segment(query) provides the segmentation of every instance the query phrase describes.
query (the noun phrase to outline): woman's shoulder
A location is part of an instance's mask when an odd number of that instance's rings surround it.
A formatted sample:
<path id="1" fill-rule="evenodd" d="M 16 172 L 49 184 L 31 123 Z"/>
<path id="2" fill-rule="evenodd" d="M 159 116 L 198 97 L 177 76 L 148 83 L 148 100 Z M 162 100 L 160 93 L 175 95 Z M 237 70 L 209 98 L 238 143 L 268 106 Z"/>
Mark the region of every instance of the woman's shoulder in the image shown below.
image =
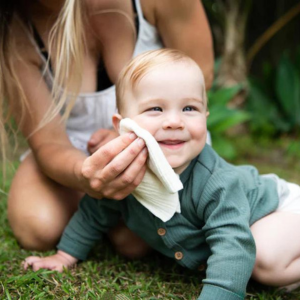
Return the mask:
<path id="1" fill-rule="evenodd" d="M 197 6 L 191 5 L 196 2 L 200 0 L 188 0 L 190 1 L 182 0 L 163 0 L 165 1 L 157 0 L 151 0 L 153 1 L 145 0 L 128 0 L 131 1 L 139 1 L 145 18 L 149 23 L 155 26 L 163 19 L 168 19 L 169 17 L 173 18 L 177 15 L 185 19 L 193 10 L 197 9 Z"/>
<path id="2" fill-rule="evenodd" d="M 103 1 L 95 0 L 86 0 L 85 4 L 85 8 L 86 8 L 88 14 L 97 14 L 103 12 L 101 11 L 110 10 L 117 10 L 124 11 L 125 13 L 131 10 L 132 8 L 132 2 L 139 1 L 143 1 L 141 0 L 121 0 L 123 1 L 117 0 L 101 0 Z"/>
<path id="3" fill-rule="evenodd" d="M 150 24 L 155 25 L 155 13 L 157 9 L 161 9 L 157 5 L 158 1 L 154 0 L 148 1 L 150 0 L 125 0 L 121 1 L 117 0 L 105 0 L 101 1 L 95 0 L 87 0 L 86 5 L 87 15 L 96 15 L 100 14 L 105 11 L 109 10 L 113 10 L 122 12 L 129 16 L 133 15 L 134 10 L 134 6 L 140 5 L 143 15 L 147 20 Z"/>
<path id="4" fill-rule="evenodd" d="M 13 61 L 17 61 L 21 60 L 27 64 L 36 65 L 41 65 L 41 60 L 34 45 L 31 34 L 30 30 L 19 17 L 15 17 L 12 21 L 10 30 L 12 34 L 12 41 L 13 49 L 15 49 L 15 53 L 13 56 Z"/>
<path id="5" fill-rule="evenodd" d="M 101 1 L 93 0 L 87 0 L 85 6 L 87 21 L 92 32 L 100 43 L 106 43 L 107 37 L 110 41 L 112 35 L 118 35 L 118 32 L 123 30 L 123 27 L 128 27 L 131 31 L 130 23 L 132 23 L 134 19 L 134 16 L 132 8 L 131 0 L 122 1 L 116 0 L 105 0 Z"/>
<path id="6" fill-rule="evenodd" d="M 199 0 L 188 0 L 190 1 L 182 0 L 166 0 L 162 1 L 158 0 L 154 0 L 152 4 L 152 9 L 154 12 L 156 17 L 160 17 L 177 16 L 182 18 L 186 18 L 190 16 L 195 10 L 199 9 Z M 142 1 L 147 2 L 147 0 L 139 0 Z"/>

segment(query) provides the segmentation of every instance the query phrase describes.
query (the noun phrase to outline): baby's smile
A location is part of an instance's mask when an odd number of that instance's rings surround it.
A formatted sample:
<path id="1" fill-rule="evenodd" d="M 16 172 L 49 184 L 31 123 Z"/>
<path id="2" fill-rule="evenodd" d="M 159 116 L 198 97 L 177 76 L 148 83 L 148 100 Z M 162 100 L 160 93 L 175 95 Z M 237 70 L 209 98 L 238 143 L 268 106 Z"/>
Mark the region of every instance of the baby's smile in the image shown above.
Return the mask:
<path id="1" fill-rule="evenodd" d="M 202 73 L 198 66 L 194 62 L 187 60 L 182 60 L 171 63 L 165 64 L 160 68 L 151 68 L 124 96 L 124 102 L 126 102 L 122 109 L 121 114 L 125 117 L 129 118 L 136 122 L 139 126 L 146 130 L 155 138 L 168 161 L 171 166 L 177 174 L 182 173 L 193 159 L 201 152 L 205 145 L 206 139 L 206 120 L 208 113 L 206 107 L 206 100 Z M 123 118 L 120 114 L 119 119 Z"/>
<path id="2" fill-rule="evenodd" d="M 184 145 L 185 141 L 181 140 L 161 140 L 163 141 L 158 141 L 159 145 L 164 148 L 167 148 L 171 150 L 176 150 L 180 148 Z"/>

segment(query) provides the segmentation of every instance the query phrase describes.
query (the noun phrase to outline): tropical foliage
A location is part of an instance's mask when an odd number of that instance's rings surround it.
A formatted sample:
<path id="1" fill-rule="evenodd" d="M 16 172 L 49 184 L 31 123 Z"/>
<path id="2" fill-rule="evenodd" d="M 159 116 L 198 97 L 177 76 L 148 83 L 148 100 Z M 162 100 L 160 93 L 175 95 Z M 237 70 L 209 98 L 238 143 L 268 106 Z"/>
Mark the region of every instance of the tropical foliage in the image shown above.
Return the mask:
<path id="1" fill-rule="evenodd" d="M 250 119 L 250 114 L 242 110 L 235 108 L 229 106 L 228 104 L 237 94 L 243 90 L 243 85 L 234 85 L 236 86 L 225 88 L 227 87 L 219 88 L 215 86 L 208 92 L 209 106 L 210 115 L 207 122 L 212 138 L 213 148 L 223 157 L 229 159 L 233 159 L 236 155 L 235 147 L 233 145 L 227 137 L 226 132 L 231 128 L 237 125 L 239 125 Z"/>
<path id="2" fill-rule="evenodd" d="M 262 78 L 252 78 L 250 81 L 250 89 L 247 101 L 247 110 L 252 114 L 252 118 L 249 127 L 252 132 L 259 135 L 276 136 L 282 134 L 289 133 L 291 134 L 300 133 L 300 47 L 294 60 L 291 59 L 286 53 L 282 55 L 278 65 L 275 68 L 268 63 L 265 64 Z"/>

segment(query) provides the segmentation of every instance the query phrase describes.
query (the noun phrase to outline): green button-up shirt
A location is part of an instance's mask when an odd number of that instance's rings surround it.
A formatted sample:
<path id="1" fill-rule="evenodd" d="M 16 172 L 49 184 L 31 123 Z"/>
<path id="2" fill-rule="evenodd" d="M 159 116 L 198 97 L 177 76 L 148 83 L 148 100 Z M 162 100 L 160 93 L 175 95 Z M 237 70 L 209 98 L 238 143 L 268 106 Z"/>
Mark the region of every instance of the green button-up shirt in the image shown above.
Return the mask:
<path id="1" fill-rule="evenodd" d="M 250 166 L 234 166 L 226 162 L 215 153 L 210 146 L 206 146 L 199 156 L 194 159 L 180 177 L 184 187 L 179 193 L 181 206 L 181 214 L 176 213 L 170 220 L 165 223 L 152 214 L 131 195 L 121 201 L 117 201 L 105 199 L 99 200 L 86 196 L 82 199 L 79 209 L 73 217 L 64 232 L 58 248 L 83 261 L 95 242 L 101 240 L 104 233 L 116 225 L 122 217 L 128 227 L 146 241 L 149 245 L 163 254 L 176 260 L 180 265 L 190 268 L 198 268 L 203 262 L 207 263 L 206 277 L 203 281 L 204 285 L 200 295 L 199 299 L 231 300 L 244 299 L 248 281 L 251 275 L 255 260 L 255 244 L 249 227 L 253 223 L 276 209 L 278 205 L 278 198 L 276 184 L 272 179 L 261 177 L 255 168 Z"/>

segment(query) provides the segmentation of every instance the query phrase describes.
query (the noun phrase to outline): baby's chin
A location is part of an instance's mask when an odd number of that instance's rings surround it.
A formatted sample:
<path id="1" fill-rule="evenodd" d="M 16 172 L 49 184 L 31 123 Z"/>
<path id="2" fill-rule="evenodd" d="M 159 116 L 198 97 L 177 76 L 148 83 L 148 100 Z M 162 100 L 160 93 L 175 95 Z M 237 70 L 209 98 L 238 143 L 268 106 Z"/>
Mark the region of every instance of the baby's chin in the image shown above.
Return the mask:
<path id="1" fill-rule="evenodd" d="M 171 157 L 167 157 L 169 156 L 165 153 L 164 154 L 164 149 L 161 148 L 162 152 L 163 152 L 165 157 L 169 164 L 176 173 L 177 173 L 177 170 L 181 168 L 182 165 L 177 162 L 179 161 Z"/>
<path id="2" fill-rule="evenodd" d="M 180 174 L 186 169 L 189 164 L 189 162 L 182 165 L 182 164 L 179 165 L 178 163 L 174 162 L 172 162 L 168 161 L 170 165 L 174 171 L 175 173 L 179 175 Z"/>

